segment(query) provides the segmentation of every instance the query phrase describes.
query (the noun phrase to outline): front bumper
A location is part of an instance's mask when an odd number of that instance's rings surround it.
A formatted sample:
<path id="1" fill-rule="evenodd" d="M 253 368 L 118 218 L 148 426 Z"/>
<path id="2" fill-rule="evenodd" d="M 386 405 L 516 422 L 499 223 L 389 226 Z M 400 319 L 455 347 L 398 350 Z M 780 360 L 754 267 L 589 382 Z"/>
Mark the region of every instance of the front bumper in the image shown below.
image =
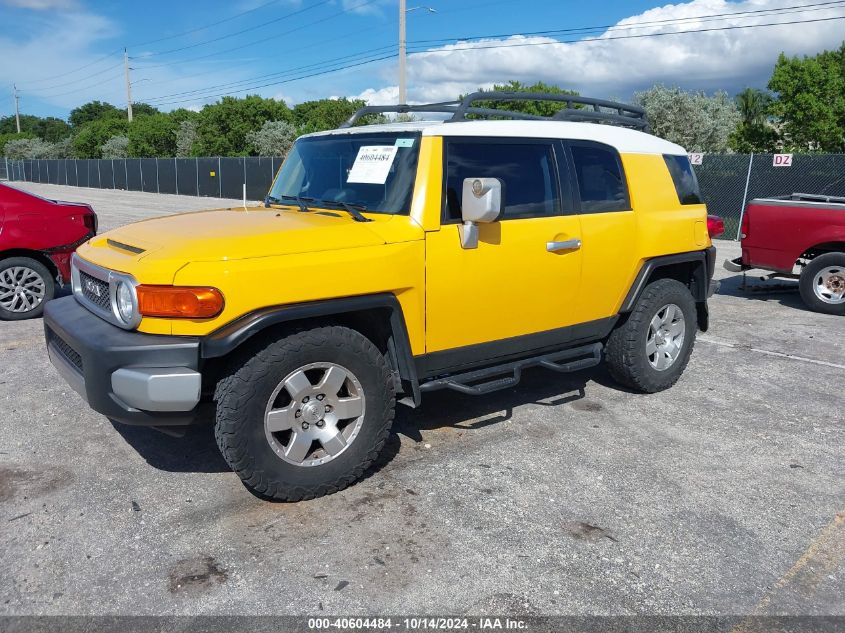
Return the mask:
<path id="1" fill-rule="evenodd" d="M 156 426 L 181 426 L 195 422 L 199 414 L 202 381 L 198 338 L 154 335 L 127 331 L 106 322 L 78 304 L 73 296 L 47 302 L 44 317 L 45 336 L 50 360 L 70 386 L 84 398 L 92 409 L 111 419 L 128 424 Z"/>

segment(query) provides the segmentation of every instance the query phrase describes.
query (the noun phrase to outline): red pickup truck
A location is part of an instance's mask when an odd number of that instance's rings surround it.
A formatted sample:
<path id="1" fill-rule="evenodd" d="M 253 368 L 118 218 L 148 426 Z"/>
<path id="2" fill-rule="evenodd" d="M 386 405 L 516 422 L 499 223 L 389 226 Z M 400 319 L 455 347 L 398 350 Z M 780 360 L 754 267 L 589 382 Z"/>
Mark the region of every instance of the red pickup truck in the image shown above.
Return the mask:
<path id="1" fill-rule="evenodd" d="M 796 193 L 788 196 L 754 199 L 747 204 L 740 226 L 742 254 L 740 258 L 725 261 L 724 266 L 729 271 L 738 272 L 754 268 L 773 271 L 773 276 L 797 278 L 802 299 L 808 307 L 816 311 L 845 316 L 845 197 L 838 197 Z"/>
<path id="2" fill-rule="evenodd" d="M 39 316 L 43 310 L 44 304 L 54 296 L 56 284 L 61 285 L 70 278 L 70 258 L 77 247 L 96 234 L 98 217 L 88 204 L 53 201 L 0 183 L 0 320 L 17 320 Z"/>

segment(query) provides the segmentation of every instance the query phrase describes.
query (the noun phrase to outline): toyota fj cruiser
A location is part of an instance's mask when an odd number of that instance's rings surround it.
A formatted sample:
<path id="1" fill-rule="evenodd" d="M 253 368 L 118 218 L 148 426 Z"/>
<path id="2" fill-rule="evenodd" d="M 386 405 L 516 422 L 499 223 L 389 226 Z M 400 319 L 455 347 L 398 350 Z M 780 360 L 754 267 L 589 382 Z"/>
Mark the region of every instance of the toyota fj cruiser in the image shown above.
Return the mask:
<path id="1" fill-rule="evenodd" d="M 566 373 L 597 365 L 604 357 L 614 378 L 629 388 L 651 393 L 673 386 L 688 363 L 697 329 L 706 330 L 715 256 L 695 178 L 683 148 L 648 134 L 643 110 L 618 103 L 561 95 L 478 93 L 455 102 L 417 106 L 367 107 L 356 113 L 343 128 L 299 138 L 278 173 L 263 207 L 222 209 L 147 220 L 98 236 L 80 248 L 72 266 L 73 296 L 48 303 L 44 330 L 51 361 L 94 410 L 118 422 L 175 430 L 197 420 L 215 418 L 216 439 L 227 462 L 253 492 L 271 499 L 298 500 L 336 492 L 360 478 L 384 446 L 394 414 L 394 400 L 416 408 L 426 392 L 446 388 L 473 395 L 513 386 L 528 366 Z M 445 113 L 448 120 L 355 126 L 362 116 L 390 111 Z M 558 101 L 563 108 L 550 118 L 488 107 L 490 102 L 524 100 Z"/>

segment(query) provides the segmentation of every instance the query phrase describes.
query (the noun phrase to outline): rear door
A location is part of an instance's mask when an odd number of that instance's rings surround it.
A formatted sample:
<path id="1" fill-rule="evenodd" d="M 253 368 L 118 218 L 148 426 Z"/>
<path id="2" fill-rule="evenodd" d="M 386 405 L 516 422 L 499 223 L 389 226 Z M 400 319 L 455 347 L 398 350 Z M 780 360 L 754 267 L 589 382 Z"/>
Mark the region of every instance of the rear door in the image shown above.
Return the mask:
<path id="1" fill-rule="evenodd" d="M 558 140 L 514 139 L 445 138 L 444 145 L 444 195 L 441 230 L 426 234 L 426 347 L 428 354 L 451 350 L 437 365 L 454 366 L 561 343 L 570 335 L 564 327 L 576 323 L 575 310 L 581 275 L 581 256 L 577 246 L 555 246 L 580 240 L 580 219 L 574 214 L 568 167 L 562 145 Z M 462 249 L 459 231 L 461 220 L 460 197 L 464 178 L 490 177 L 502 180 L 505 209 L 501 221 L 480 225 L 480 241 L 476 249 Z"/>

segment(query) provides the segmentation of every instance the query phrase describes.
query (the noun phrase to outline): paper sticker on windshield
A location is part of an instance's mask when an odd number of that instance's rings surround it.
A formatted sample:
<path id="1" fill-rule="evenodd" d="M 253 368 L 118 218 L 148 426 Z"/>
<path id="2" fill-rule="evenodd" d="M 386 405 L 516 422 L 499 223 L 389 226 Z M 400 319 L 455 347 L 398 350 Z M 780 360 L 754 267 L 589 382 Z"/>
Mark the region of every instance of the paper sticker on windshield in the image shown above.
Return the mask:
<path id="1" fill-rule="evenodd" d="M 397 138 L 395 142 L 396 147 L 404 148 L 408 148 L 413 147 L 415 139 L 411 138 Z"/>
<path id="2" fill-rule="evenodd" d="M 398 147 L 394 146 L 362 146 L 350 171 L 347 178 L 347 183 L 383 184 L 386 182 L 391 167 L 397 153 Z"/>

